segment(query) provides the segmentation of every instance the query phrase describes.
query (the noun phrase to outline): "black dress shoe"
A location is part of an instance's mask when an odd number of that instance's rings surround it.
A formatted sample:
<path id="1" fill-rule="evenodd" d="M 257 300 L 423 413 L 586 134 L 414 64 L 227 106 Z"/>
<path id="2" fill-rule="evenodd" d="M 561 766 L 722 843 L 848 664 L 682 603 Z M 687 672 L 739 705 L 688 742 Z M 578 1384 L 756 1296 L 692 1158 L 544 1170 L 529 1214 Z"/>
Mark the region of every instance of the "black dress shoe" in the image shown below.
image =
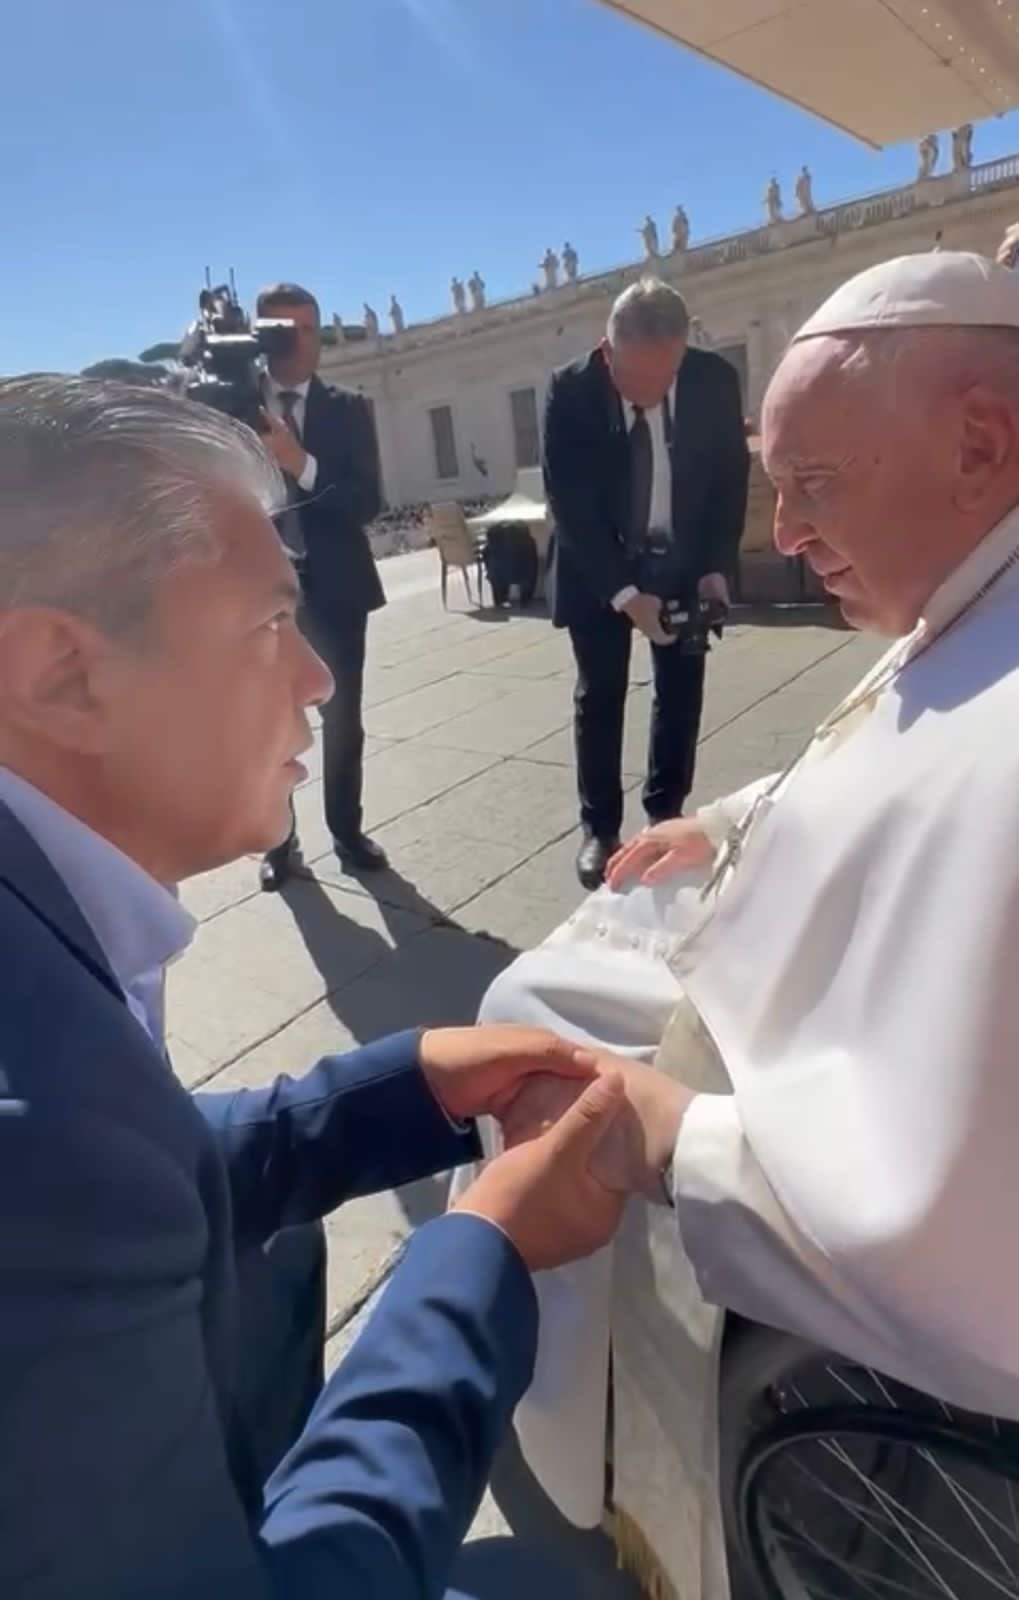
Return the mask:
<path id="1" fill-rule="evenodd" d="M 296 876 L 304 875 L 305 869 L 300 850 L 294 847 L 285 848 L 268 852 L 260 864 L 259 875 L 260 886 L 263 892 L 271 893 L 280 891 L 287 882 Z"/>
<path id="2" fill-rule="evenodd" d="M 611 839 L 603 839 L 591 836 L 585 839 L 578 853 L 576 864 L 578 878 L 584 888 L 592 891 L 597 889 L 603 884 L 607 865 L 621 846 L 618 837 Z"/>
<path id="3" fill-rule="evenodd" d="M 342 866 L 357 872 L 367 872 L 383 870 L 388 866 L 388 858 L 382 847 L 363 833 L 357 833 L 348 838 L 335 839 L 335 850 Z"/>

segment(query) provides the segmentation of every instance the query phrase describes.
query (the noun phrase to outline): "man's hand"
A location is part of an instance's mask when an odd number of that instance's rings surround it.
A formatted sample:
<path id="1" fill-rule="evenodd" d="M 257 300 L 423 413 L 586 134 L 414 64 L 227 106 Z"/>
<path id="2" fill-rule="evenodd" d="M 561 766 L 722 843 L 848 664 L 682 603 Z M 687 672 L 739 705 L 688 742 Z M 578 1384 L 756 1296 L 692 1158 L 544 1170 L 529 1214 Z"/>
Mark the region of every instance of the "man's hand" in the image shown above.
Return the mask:
<path id="1" fill-rule="evenodd" d="M 698 597 L 703 601 L 716 601 L 728 608 L 730 604 L 730 596 L 729 587 L 726 577 L 721 573 L 715 572 L 704 575 L 698 582 Z"/>
<path id="2" fill-rule="evenodd" d="M 661 620 L 662 602 L 658 597 L 643 593 L 637 593 L 621 608 L 639 630 L 655 645 L 664 646 L 675 643 L 674 637 L 663 628 Z"/>
<path id="3" fill-rule="evenodd" d="M 610 861 L 606 873 L 606 882 L 612 890 L 619 891 L 626 884 L 635 880 L 649 886 L 657 885 L 677 875 L 710 865 L 716 849 L 696 818 L 677 818 L 650 827 L 625 844 Z"/>
<path id="4" fill-rule="evenodd" d="M 624 1205 L 624 1193 L 611 1191 L 598 1178 L 595 1169 L 603 1143 L 612 1137 L 615 1122 L 623 1108 L 623 1084 L 617 1074 L 607 1073 L 564 1098 L 561 1115 L 537 1137 L 508 1151 L 490 1163 L 452 1209 L 484 1217 L 504 1231 L 532 1272 L 552 1269 L 589 1255 L 607 1243 L 618 1225 Z"/>
<path id="5" fill-rule="evenodd" d="M 261 440 L 281 469 L 295 480 L 301 476 L 307 460 L 307 453 L 288 425 L 263 408 L 261 413 L 262 421 Z"/>
<path id="6" fill-rule="evenodd" d="M 499 1115 L 528 1076 L 536 1073 L 578 1081 L 580 1088 L 596 1074 L 595 1055 L 564 1040 L 548 1030 L 507 1025 L 484 1025 L 476 1027 L 447 1028 L 424 1031 L 419 1046 L 419 1062 L 433 1093 L 451 1118 L 463 1120 L 486 1114 Z"/>
<path id="7" fill-rule="evenodd" d="M 600 1051 L 597 1058 L 601 1072 L 620 1078 L 625 1090 L 625 1105 L 591 1154 L 591 1175 L 606 1188 L 619 1193 L 638 1192 L 655 1201 L 663 1201 L 662 1173 L 672 1155 L 684 1113 L 694 1092 L 651 1067 Z M 536 1076 L 523 1085 L 501 1117 L 505 1148 L 514 1149 L 523 1142 L 542 1137 L 578 1096 L 578 1086 L 560 1078 Z"/>

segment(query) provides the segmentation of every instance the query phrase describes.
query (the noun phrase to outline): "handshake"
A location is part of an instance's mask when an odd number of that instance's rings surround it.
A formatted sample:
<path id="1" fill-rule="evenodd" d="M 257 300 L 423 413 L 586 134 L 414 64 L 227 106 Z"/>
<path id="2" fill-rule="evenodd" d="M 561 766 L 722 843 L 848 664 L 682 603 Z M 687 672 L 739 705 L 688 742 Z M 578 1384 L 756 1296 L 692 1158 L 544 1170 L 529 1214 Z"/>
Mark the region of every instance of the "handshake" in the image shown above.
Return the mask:
<path id="1" fill-rule="evenodd" d="M 420 1064 L 434 1094 L 449 1115 L 459 1120 L 489 1114 L 501 1122 L 505 1152 L 490 1162 L 454 1209 L 488 1219 L 510 1239 L 531 1271 L 551 1269 L 593 1253 L 612 1238 L 630 1192 L 664 1200 L 663 1173 L 671 1157 L 691 1091 L 649 1067 L 603 1052 L 573 1046 L 547 1030 L 492 1025 L 473 1028 L 426 1030 L 420 1045 Z"/>

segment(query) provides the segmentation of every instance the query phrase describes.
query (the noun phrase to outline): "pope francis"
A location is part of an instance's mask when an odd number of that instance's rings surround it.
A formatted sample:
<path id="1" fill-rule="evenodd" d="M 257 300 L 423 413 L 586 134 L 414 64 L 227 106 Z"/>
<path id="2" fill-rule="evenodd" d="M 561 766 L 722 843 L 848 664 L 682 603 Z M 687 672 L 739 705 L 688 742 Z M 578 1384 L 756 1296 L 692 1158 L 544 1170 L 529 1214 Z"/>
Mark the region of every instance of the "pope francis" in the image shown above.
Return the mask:
<path id="1" fill-rule="evenodd" d="M 1019 1100 L 1019 275 L 976 255 L 943 251 L 883 263 L 842 286 L 798 331 L 772 379 L 763 408 L 762 459 L 777 491 L 776 542 L 783 554 L 805 557 L 852 624 L 894 641 L 876 669 L 821 725 L 792 766 L 685 819 L 638 837 L 615 861 L 608 885 L 542 947 L 518 959 L 487 995 L 484 1016 L 547 1025 L 623 1057 L 631 1112 L 600 1158 L 604 1182 L 643 1193 L 610 1252 L 542 1283 L 543 1331 L 537 1378 L 517 1420 L 525 1453 L 542 1483 L 574 1521 L 596 1522 L 601 1510 L 609 1339 L 615 1392 L 615 1496 L 625 1527 L 655 1565 L 662 1590 L 695 1600 L 725 1592 L 724 1568 L 710 1503 L 719 1307 L 794 1333 L 967 1408 L 1019 1418 L 1019 1187 L 1015 1179 Z M 558 1086 L 538 1084 L 519 1110 L 521 1135 L 557 1110 Z"/>

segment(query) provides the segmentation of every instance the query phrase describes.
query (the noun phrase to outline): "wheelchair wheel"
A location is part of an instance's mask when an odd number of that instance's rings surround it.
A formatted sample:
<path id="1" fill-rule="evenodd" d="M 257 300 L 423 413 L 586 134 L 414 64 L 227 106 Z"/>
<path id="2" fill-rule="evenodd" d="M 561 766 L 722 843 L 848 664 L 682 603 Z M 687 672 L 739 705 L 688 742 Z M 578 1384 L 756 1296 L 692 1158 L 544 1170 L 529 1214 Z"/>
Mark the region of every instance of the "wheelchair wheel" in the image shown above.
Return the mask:
<path id="1" fill-rule="evenodd" d="M 957 1410 L 870 1370 L 783 1335 L 745 1325 L 727 1347 L 722 1380 L 722 1486 L 733 1600 L 1019 1600 L 1019 1435 L 1015 1425 Z"/>

